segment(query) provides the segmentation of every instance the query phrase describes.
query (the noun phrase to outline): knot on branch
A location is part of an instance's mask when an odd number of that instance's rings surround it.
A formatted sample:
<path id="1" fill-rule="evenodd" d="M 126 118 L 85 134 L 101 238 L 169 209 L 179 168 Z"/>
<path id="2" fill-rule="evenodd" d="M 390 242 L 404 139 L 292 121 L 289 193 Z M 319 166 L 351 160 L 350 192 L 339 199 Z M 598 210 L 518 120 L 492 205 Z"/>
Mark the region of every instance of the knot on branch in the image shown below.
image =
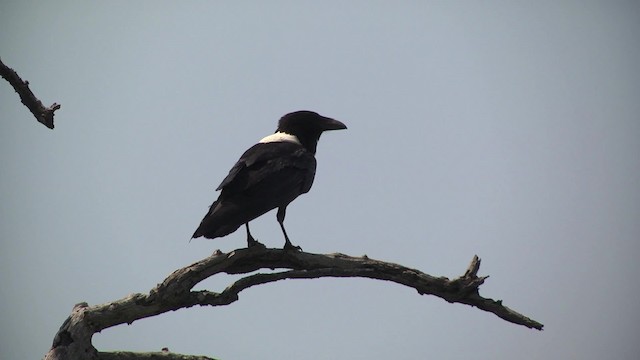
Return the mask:
<path id="1" fill-rule="evenodd" d="M 474 255 L 467 269 L 463 275 L 453 280 L 449 281 L 449 285 L 452 289 L 452 296 L 446 300 L 452 302 L 458 302 L 463 299 L 472 296 L 479 296 L 479 288 L 489 276 L 478 277 L 477 274 L 479 270 L 481 261 L 477 255 Z"/>

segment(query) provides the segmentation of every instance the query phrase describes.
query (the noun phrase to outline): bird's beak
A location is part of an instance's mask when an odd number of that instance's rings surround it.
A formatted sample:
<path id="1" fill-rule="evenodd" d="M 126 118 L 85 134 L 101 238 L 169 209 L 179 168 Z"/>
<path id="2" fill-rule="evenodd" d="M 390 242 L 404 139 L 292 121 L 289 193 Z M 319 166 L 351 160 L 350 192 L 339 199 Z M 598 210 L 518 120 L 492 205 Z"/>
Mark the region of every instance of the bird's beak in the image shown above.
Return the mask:
<path id="1" fill-rule="evenodd" d="M 330 130 L 334 130 L 347 129 L 347 126 L 343 123 L 337 120 L 325 117 L 323 117 L 322 126 L 322 130 L 325 131 Z"/>

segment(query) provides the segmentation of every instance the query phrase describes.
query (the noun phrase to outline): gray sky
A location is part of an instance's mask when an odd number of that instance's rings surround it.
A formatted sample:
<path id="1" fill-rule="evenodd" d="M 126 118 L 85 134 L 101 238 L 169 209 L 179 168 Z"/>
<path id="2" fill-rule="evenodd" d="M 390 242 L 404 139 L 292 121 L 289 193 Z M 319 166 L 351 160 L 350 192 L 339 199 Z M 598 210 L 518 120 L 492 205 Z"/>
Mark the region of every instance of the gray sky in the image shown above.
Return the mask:
<path id="1" fill-rule="evenodd" d="M 640 352 L 639 267 L 640 244 L 640 6 L 636 1 L 436 2 L 159 2 L 65 2 L 7 1 L 0 3 L 0 57 L 24 77 L 44 103 L 61 102 L 53 132 L 36 122 L 6 82 L 0 85 L 0 271 L 0 359 L 37 359 L 47 352 L 55 333 L 76 302 L 99 304 L 149 290 L 176 269 L 208 256 L 217 248 L 227 251 L 246 245 L 242 230 L 222 239 L 187 241 L 217 193 L 213 190 L 245 149 L 274 130 L 278 117 L 293 110 L 310 109 L 347 123 L 349 130 L 324 134 L 318 148 L 318 170 L 313 189 L 288 207 L 286 226 L 293 242 L 309 252 L 363 255 L 411 266 L 436 276 L 457 277 L 476 253 L 483 259 L 480 274 L 491 276 L 480 292 L 546 324 L 543 332 L 525 329 L 473 308 L 429 297 L 390 283 L 360 279 L 286 281 L 249 289 L 231 306 L 183 310 L 105 330 L 93 338 L 99 350 L 171 351 L 234 359 L 427 359 L 636 359 Z M 270 247 L 284 244 L 273 212 L 252 223 L 253 234 Z M 232 278 L 206 280 L 197 287 L 221 291 Z"/>

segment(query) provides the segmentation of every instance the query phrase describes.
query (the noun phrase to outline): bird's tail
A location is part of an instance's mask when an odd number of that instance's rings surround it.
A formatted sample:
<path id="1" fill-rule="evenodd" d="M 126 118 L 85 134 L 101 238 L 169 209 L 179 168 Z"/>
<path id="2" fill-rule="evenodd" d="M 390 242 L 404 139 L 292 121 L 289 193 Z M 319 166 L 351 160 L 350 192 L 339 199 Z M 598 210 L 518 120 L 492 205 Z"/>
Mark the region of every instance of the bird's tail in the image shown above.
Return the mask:
<path id="1" fill-rule="evenodd" d="M 238 218 L 237 209 L 237 205 L 226 202 L 224 204 L 220 203 L 220 200 L 216 200 L 211 206 L 209 210 L 192 236 L 192 239 L 202 237 L 212 239 L 225 236 L 237 230 L 241 225 L 250 220 L 243 217 Z"/>
<path id="2" fill-rule="evenodd" d="M 213 203 L 197 228 L 189 241 L 195 238 L 198 238 L 202 236 L 206 236 L 207 230 L 210 230 L 211 226 L 211 221 L 213 213 L 217 206 L 219 201 L 217 200 L 213 202 Z"/>

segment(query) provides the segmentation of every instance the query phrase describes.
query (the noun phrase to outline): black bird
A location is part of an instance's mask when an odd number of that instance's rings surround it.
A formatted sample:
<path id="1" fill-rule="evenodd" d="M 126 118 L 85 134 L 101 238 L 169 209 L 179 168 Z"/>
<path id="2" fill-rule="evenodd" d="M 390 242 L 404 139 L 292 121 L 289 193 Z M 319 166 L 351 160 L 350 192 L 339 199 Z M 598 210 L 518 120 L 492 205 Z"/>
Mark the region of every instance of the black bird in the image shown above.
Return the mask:
<path id="1" fill-rule="evenodd" d="M 316 167 L 315 155 L 317 144 L 322 132 L 329 130 L 347 129 L 342 122 L 322 116 L 312 111 L 297 111 L 285 115 L 280 119 L 275 133 L 262 139 L 243 154 L 216 190 L 221 190 L 219 197 L 212 205 L 191 238 L 203 237 L 211 239 L 231 234 L 245 223 L 248 247 L 254 246 L 258 244 L 249 231 L 248 222 L 278 207 L 277 218 L 285 238 L 284 249 L 301 249 L 291 244 L 283 224 L 288 204 L 300 195 L 309 192 L 314 179 Z"/>

